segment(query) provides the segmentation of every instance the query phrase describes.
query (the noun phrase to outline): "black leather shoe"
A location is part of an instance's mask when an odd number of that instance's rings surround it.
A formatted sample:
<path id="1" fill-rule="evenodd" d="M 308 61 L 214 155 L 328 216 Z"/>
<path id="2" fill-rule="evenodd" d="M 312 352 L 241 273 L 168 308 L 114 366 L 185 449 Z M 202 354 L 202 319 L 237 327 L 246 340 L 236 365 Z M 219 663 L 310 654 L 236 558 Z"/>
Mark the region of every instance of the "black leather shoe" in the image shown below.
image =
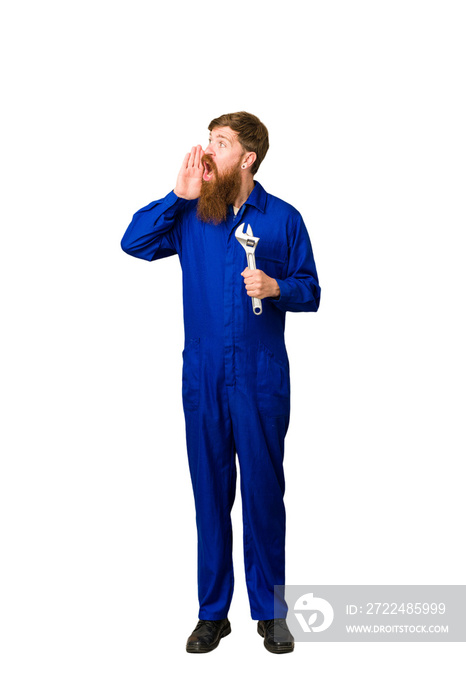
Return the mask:
<path id="1" fill-rule="evenodd" d="M 264 645 L 269 652 L 276 653 L 286 653 L 294 651 L 294 639 L 288 627 L 285 619 L 270 619 L 272 620 L 258 621 L 257 631 L 264 639 Z"/>
<path id="2" fill-rule="evenodd" d="M 188 638 L 186 646 L 186 651 L 192 653 L 204 653 L 212 651 L 219 645 L 220 639 L 231 633 L 231 628 L 230 623 L 226 617 L 225 619 L 217 621 L 209 620 L 199 620 L 198 623 L 190 637 Z"/>

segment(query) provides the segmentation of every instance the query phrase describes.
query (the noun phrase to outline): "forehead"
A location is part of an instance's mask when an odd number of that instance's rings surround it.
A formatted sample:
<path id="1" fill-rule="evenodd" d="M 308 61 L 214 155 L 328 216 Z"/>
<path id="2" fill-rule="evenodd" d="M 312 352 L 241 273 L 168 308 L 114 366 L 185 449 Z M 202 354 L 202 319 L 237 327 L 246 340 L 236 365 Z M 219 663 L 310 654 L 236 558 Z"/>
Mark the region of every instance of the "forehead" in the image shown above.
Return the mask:
<path id="1" fill-rule="evenodd" d="M 227 126 L 223 127 L 215 127 L 210 133 L 211 137 L 217 139 L 223 138 L 227 140 L 232 144 L 237 142 L 237 133 Z"/>

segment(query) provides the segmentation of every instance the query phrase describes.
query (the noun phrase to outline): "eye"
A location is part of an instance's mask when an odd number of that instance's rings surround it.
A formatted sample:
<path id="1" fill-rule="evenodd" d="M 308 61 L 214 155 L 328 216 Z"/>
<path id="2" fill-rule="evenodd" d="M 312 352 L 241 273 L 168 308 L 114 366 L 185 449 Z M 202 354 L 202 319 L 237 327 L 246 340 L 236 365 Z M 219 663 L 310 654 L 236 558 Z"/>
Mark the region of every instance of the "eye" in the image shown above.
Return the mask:
<path id="1" fill-rule="evenodd" d="M 221 142 L 219 143 L 220 147 L 226 147 L 225 143 L 223 142 Z"/>

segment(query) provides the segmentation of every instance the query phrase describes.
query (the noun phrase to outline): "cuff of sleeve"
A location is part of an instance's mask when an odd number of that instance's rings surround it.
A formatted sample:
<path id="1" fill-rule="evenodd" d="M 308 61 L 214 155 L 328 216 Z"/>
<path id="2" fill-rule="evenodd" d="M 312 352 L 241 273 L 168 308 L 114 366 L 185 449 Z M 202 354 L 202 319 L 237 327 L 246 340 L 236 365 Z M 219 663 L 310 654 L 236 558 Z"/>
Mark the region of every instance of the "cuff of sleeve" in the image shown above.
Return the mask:
<path id="1" fill-rule="evenodd" d="M 173 190 L 166 196 L 165 201 L 169 206 L 171 206 L 177 203 L 183 203 L 188 201 L 184 199 L 177 196 L 174 192 L 174 190 Z"/>
<path id="2" fill-rule="evenodd" d="M 286 304 L 290 299 L 290 287 L 289 283 L 285 280 L 281 280 L 275 279 L 278 285 L 280 290 L 280 296 L 277 298 L 272 298 L 271 301 L 278 305 L 282 304 Z"/>

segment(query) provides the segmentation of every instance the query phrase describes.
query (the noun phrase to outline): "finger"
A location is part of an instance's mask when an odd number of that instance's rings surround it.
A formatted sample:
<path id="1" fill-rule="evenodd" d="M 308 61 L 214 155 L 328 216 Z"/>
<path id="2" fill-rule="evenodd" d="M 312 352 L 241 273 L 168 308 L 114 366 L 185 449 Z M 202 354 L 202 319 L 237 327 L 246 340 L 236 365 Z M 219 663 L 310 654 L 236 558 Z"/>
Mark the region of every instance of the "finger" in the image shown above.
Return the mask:
<path id="1" fill-rule="evenodd" d="M 188 162 L 190 157 L 190 153 L 188 152 L 185 156 L 182 163 L 181 169 L 186 169 L 188 166 Z"/>
<path id="2" fill-rule="evenodd" d="M 188 167 L 193 167 L 194 165 L 195 153 L 196 147 L 193 147 L 191 150 L 189 160 Z"/>
<path id="3" fill-rule="evenodd" d="M 254 271 L 251 270 L 247 267 L 246 267 L 241 274 L 244 278 L 250 277 L 252 276 Z"/>
<path id="4" fill-rule="evenodd" d="M 255 277 L 251 276 L 252 277 L 245 277 L 244 279 L 245 285 L 250 287 L 253 286 L 257 287 L 260 283 Z"/>
<path id="5" fill-rule="evenodd" d="M 195 153 L 194 163 L 194 167 L 198 168 L 200 167 L 200 163 L 201 155 L 200 156 L 201 147 L 199 144 L 196 148 Z"/>

